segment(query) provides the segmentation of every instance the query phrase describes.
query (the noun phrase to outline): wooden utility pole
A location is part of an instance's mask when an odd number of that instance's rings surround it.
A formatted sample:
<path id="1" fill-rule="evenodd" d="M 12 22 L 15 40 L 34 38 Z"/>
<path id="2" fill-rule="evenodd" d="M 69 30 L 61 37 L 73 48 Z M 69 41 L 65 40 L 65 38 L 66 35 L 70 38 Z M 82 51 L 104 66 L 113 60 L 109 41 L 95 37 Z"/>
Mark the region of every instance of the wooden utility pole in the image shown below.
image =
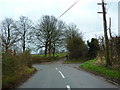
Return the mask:
<path id="1" fill-rule="evenodd" d="M 104 0 L 102 0 L 102 3 L 98 3 L 98 5 L 102 5 L 102 8 L 103 12 L 99 12 L 97 13 L 102 13 L 103 15 L 103 21 L 104 27 L 104 31 L 105 45 L 105 55 L 106 63 L 106 67 L 110 66 L 111 65 L 110 61 L 109 52 L 109 42 L 107 32 L 107 26 L 106 13 L 106 8 L 105 7 L 106 3 L 104 3 Z"/>
<path id="2" fill-rule="evenodd" d="M 111 32 L 111 16 L 109 19 L 109 30 L 110 40 L 109 45 L 110 43 L 110 49 L 109 53 L 110 57 L 110 62 L 111 62 L 113 58 L 112 57 L 113 43 L 112 45 L 113 40 Z"/>
<path id="3" fill-rule="evenodd" d="M 111 16 L 109 19 L 109 30 L 110 38 L 112 39 L 111 27 Z"/>

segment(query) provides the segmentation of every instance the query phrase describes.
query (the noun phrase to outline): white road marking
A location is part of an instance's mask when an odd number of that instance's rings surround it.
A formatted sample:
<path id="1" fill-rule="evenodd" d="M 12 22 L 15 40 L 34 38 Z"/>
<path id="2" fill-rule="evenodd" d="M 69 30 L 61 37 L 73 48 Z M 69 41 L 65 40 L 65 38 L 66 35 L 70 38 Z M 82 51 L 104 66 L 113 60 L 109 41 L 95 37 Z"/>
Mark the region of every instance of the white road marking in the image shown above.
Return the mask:
<path id="1" fill-rule="evenodd" d="M 70 90 L 71 90 L 70 86 L 68 85 L 66 85 L 67 89 Z"/>
<path id="2" fill-rule="evenodd" d="M 55 69 L 58 70 L 58 68 Z"/>
<path id="3" fill-rule="evenodd" d="M 65 77 L 60 70 L 59 72 L 64 79 Z"/>

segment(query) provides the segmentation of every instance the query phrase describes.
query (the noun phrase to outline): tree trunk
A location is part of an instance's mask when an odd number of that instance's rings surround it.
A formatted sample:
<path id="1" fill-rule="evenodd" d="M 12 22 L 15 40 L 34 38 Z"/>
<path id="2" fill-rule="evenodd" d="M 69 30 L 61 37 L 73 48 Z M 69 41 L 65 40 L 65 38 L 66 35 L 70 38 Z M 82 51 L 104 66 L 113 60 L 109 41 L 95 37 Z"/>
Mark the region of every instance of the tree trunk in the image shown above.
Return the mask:
<path id="1" fill-rule="evenodd" d="M 10 37 L 10 29 L 8 25 L 7 29 L 8 27 L 8 32 L 7 43 L 5 49 L 6 47 L 6 53 L 10 52 L 9 51 L 8 49 L 9 49 Z"/>
<path id="2" fill-rule="evenodd" d="M 24 25 L 24 29 L 23 38 L 23 53 L 25 50 L 25 36 L 26 34 L 25 27 Z"/>
<path id="3" fill-rule="evenodd" d="M 51 44 L 49 44 L 49 57 L 51 57 Z"/>
<path id="4" fill-rule="evenodd" d="M 14 55 L 16 55 L 16 50 L 14 48 Z"/>
<path id="5" fill-rule="evenodd" d="M 53 45 L 53 58 L 55 54 L 55 42 Z"/>
<path id="6" fill-rule="evenodd" d="M 48 42 L 46 42 L 45 45 L 45 56 L 47 56 L 47 54 Z"/>
<path id="7" fill-rule="evenodd" d="M 23 52 L 25 52 L 25 39 L 23 39 Z"/>
<path id="8" fill-rule="evenodd" d="M 8 45 L 10 42 L 10 29 L 8 25 L 8 37 L 7 41 L 8 39 Z"/>
<path id="9" fill-rule="evenodd" d="M 5 47 L 6 51 L 5 51 L 7 55 L 8 51 L 9 53 L 8 46 Z"/>

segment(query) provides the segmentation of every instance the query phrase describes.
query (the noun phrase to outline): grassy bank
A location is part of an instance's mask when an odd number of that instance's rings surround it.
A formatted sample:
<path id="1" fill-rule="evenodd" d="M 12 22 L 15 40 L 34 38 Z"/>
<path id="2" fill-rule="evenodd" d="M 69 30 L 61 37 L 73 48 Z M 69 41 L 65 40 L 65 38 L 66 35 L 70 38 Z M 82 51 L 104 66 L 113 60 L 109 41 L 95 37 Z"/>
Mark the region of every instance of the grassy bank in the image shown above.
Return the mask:
<path id="1" fill-rule="evenodd" d="M 36 69 L 32 67 L 31 59 L 29 53 L 30 52 L 24 52 L 26 53 L 22 53 L 18 55 L 13 55 L 12 53 L 4 54 L 2 58 L 2 88 L 14 88 L 19 85 L 19 84 L 25 80 L 30 76 L 36 71 Z"/>
<path id="2" fill-rule="evenodd" d="M 14 75 L 6 76 L 3 75 L 3 76 L 2 80 L 3 78 L 2 83 L 2 88 L 15 88 L 20 85 L 20 84 L 26 80 L 36 71 L 35 68 L 25 68 L 24 70 Z"/>
<path id="3" fill-rule="evenodd" d="M 95 63 L 96 59 L 92 59 L 94 60 L 90 60 L 86 62 L 81 65 L 80 64 L 80 68 L 82 68 L 86 70 L 93 71 L 96 73 L 109 77 L 113 79 L 120 79 L 120 72 L 117 70 L 112 69 L 101 66 L 96 65 Z"/>

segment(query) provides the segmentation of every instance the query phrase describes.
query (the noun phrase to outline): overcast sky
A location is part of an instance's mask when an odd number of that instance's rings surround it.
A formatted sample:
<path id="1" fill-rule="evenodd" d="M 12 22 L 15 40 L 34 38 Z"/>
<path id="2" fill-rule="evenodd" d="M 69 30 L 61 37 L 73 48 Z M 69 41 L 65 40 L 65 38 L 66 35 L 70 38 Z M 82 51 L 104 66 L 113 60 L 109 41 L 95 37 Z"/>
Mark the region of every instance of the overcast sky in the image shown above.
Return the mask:
<path id="1" fill-rule="evenodd" d="M 0 0 L 0 20 L 2 20 L 6 17 L 10 17 L 16 20 L 20 19 L 19 18 L 19 16 L 23 15 L 28 17 L 35 22 L 39 19 L 40 19 L 42 15 L 53 15 L 57 18 L 58 17 L 72 4 L 77 0 Z M 99 35 L 103 34 L 103 29 L 102 14 L 98 14 L 97 12 L 102 10 L 100 4 L 99 6 L 96 4 L 101 2 L 101 0 L 80 0 L 79 3 L 78 3 L 64 15 L 60 18 L 62 20 L 66 22 L 67 24 L 72 23 L 76 24 L 80 30 L 81 33 L 82 31 L 84 35 L 84 39 L 87 40 L 93 37 L 99 36 Z M 118 1 L 120 0 L 105 0 L 106 3 L 107 1 L 107 19 L 110 17 L 112 17 L 112 30 L 113 34 L 118 34 Z"/>

